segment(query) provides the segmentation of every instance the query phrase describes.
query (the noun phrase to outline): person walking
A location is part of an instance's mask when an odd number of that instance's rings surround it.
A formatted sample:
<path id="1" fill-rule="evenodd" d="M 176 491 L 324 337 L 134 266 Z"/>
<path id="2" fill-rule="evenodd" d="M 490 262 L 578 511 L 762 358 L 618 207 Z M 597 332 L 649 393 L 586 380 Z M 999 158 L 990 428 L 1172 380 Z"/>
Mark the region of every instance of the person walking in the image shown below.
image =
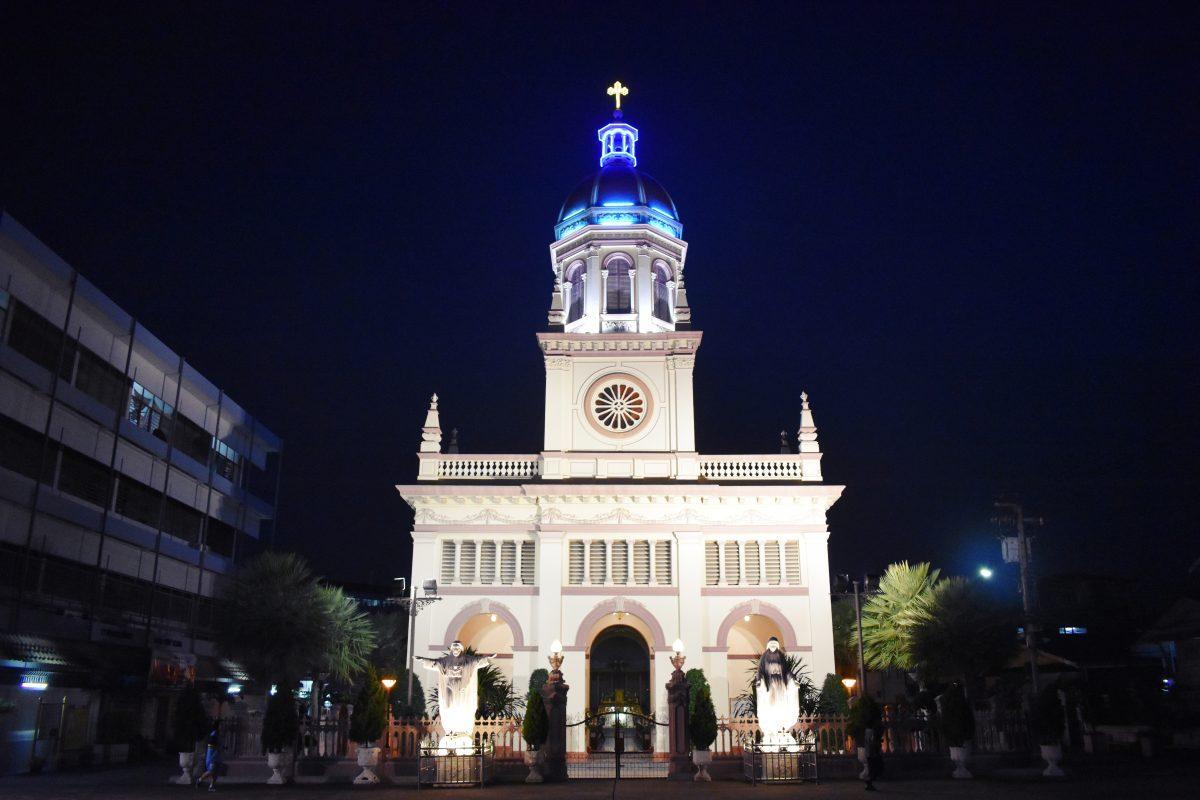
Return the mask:
<path id="1" fill-rule="evenodd" d="M 198 777 L 196 784 L 198 789 L 206 777 L 209 781 L 208 791 L 215 792 L 215 784 L 221 770 L 222 764 L 220 753 L 220 719 L 216 718 L 213 723 L 213 727 L 208 736 L 205 757 L 205 772 Z"/>

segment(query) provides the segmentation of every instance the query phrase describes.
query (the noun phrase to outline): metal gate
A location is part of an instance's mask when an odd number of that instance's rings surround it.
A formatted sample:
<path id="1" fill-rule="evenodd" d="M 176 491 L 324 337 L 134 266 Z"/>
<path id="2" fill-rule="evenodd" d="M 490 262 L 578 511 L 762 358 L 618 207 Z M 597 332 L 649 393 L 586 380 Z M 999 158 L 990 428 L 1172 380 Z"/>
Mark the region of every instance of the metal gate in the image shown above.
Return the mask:
<path id="1" fill-rule="evenodd" d="M 613 710 L 586 715 L 582 720 L 568 724 L 568 727 L 584 726 L 587 745 L 586 759 L 568 759 L 568 778 L 576 779 L 666 778 L 668 774 L 668 761 L 655 758 L 654 741 L 658 727 L 667 727 L 668 723 L 655 721 L 654 717 L 634 712 Z"/>

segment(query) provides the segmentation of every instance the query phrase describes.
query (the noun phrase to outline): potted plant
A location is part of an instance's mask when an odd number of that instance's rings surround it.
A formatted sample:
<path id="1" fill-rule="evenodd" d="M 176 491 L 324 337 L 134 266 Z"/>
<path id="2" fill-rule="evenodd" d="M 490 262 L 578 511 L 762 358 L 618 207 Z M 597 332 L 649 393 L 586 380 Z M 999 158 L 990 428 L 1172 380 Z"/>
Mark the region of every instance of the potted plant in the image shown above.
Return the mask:
<path id="1" fill-rule="evenodd" d="M 974 720 L 973 713 L 960 684 L 956 683 L 951 685 L 941 697 L 940 712 L 941 729 L 950 751 L 950 755 L 955 767 L 952 777 L 960 779 L 973 778 L 966 765 L 970 744 L 974 735 Z"/>
<path id="2" fill-rule="evenodd" d="M 882 723 L 882 711 L 876 701 L 868 695 L 863 694 L 855 698 L 851 704 L 847 715 L 846 730 L 847 735 L 854 741 L 857 757 L 862 766 L 859 778 L 863 780 L 870 780 L 870 769 L 868 765 L 869 756 L 867 735 L 868 729 L 877 730 Z"/>
<path id="3" fill-rule="evenodd" d="M 267 784 L 278 785 L 286 783 L 287 779 L 283 773 L 286 751 L 295 745 L 298 733 L 299 723 L 295 702 L 289 690 L 285 691 L 281 689 L 276 694 L 269 697 L 262 725 L 262 744 L 267 754 L 267 765 L 272 769 L 272 776 L 268 779 Z"/>
<path id="4" fill-rule="evenodd" d="M 1056 686 L 1046 686 L 1034 699 L 1031 717 L 1031 726 L 1039 744 L 1042 759 L 1048 764 L 1042 775 L 1048 777 L 1061 777 L 1065 774 L 1059 765 L 1063 755 L 1061 742 L 1065 721 L 1064 711 Z"/>
<path id="5" fill-rule="evenodd" d="M 711 746 L 717 737 L 717 721 L 709 687 L 705 684 L 701 684 L 694 697 L 694 710 L 689 721 L 689 732 L 693 747 L 693 761 L 697 769 L 693 781 L 712 781 L 707 769 L 712 760 Z"/>
<path id="6" fill-rule="evenodd" d="M 351 739 L 358 744 L 357 763 L 362 771 L 353 779 L 355 784 L 378 784 L 380 779 L 374 768 L 379 764 L 381 748 L 374 744 L 383 733 L 387 722 L 387 695 L 373 667 L 368 667 L 363 683 L 357 696 L 352 715 L 349 734 Z"/>
<path id="7" fill-rule="evenodd" d="M 531 769 L 525 783 L 540 783 L 544 781 L 541 758 L 541 746 L 546 742 L 548 735 L 548 717 L 540 690 L 548 678 L 548 672 L 544 669 L 537 669 L 531 674 L 524 718 L 522 722 L 522 735 L 527 747 L 524 757 L 525 763 Z"/>
<path id="8" fill-rule="evenodd" d="M 175 782 L 182 785 L 191 784 L 194 778 L 193 774 L 196 744 L 207 733 L 208 719 L 202 704 L 200 695 L 194 687 L 188 686 L 181 693 L 176 703 L 172 731 L 172 740 L 179 755 L 179 765 L 182 773 Z"/>

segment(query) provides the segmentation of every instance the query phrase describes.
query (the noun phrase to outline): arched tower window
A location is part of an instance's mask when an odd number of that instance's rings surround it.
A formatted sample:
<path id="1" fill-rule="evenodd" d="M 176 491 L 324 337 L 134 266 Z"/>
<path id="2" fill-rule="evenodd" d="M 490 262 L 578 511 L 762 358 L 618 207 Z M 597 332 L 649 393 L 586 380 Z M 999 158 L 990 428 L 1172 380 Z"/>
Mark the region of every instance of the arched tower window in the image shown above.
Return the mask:
<path id="1" fill-rule="evenodd" d="M 575 322 L 583 316 L 586 267 L 583 261 L 576 261 L 566 270 L 564 284 L 568 294 L 567 300 L 568 310 L 567 323 Z"/>
<path id="2" fill-rule="evenodd" d="M 631 277 L 632 263 L 626 255 L 618 254 L 612 256 L 606 261 L 604 266 L 607 271 L 607 277 L 605 283 L 605 312 L 609 314 L 626 314 L 632 312 L 632 281 Z"/>
<path id="3" fill-rule="evenodd" d="M 672 272 L 667 264 L 661 260 L 656 260 L 652 267 L 652 282 L 653 316 L 665 322 L 672 323 L 672 304 L 670 296 L 670 288 L 669 284 L 672 280 Z"/>

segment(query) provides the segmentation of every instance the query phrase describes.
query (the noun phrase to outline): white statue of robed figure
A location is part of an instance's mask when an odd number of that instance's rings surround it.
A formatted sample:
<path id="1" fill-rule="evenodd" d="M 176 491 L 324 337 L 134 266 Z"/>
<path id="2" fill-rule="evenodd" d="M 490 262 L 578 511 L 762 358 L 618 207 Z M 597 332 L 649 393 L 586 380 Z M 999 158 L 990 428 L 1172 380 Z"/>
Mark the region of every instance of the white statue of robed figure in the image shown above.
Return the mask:
<path id="1" fill-rule="evenodd" d="M 453 750 L 460 754 L 468 754 L 473 746 L 473 732 L 478 703 L 477 670 L 490 665 L 492 656 L 467 655 L 461 642 L 456 640 L 450 644 L 449 652 L 438 658 L 417 657 L 425 668 L 438 673 L 437 692 L 440 718 L 443 734 L 438 745 L 440 750 Z"/>
<path id="2" fill-rule="evenodd" d="M 788 669 L 783 652 L 776 637 L 768 639 L 767 648 L 760 657 L 755 682 L 758 725 L 762 734 L 762 747 L 769 752 L 783 750 L 795 752 L 799 747 L 790 732 L 799 719 L 799 685 Z"/>

